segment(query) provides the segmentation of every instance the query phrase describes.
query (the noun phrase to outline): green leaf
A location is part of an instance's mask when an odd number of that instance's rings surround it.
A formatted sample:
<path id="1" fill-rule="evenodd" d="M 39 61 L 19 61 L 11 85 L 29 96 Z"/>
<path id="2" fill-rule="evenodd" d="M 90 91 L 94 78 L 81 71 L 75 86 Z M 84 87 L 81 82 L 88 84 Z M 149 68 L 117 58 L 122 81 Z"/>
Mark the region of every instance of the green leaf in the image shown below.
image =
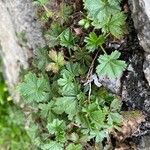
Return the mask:
<path id="1" fill-rule="evenodd" d="M 65 3 L 63 2 L 61 2 L 60 5 L 60 9 L 57 14 L 58 18 L 59 20 L 60 18 L 60 22 L 63 26 L 63 23 L 67 22 L 69 19 L 70 15 L 73 11 L 73 8 Z"/>
<path id="2" fill-rule="evenodd" d="M 121 100 L 120 100 L 117 98 L 115 98 L 111 103 L 110 107 L 111 111 L 120 111 L 121 109 Z"/>
<path id="3" fill-rule="evenodd" d="M 93 32 L 92 31 L 89 35 L 89 37 L 85 37 L 85 40 L 84 40 L 86 43 L 86 48 L 91 52 L 95 51 L 95 49 L 96 49 L 103 44 L 104 44 L 105 40 L 104 36 L 102 35 L 98 36 Z"/>
<path id="4" fill-rule="evenodd" d="M 43 77 L 39 78 L 34 74 L 30 72 L 25 76 L 24 82 L 20 83 L 17 88 L 20 93 L 27 102 L 28 103 L 36 102 L 40 102 L 47 101 L 49 98 L 49 91 L 50 89 L 48 81 Z"/>
<path id="5" fill-rule="evenodd" d="M 58 85 L 61 86 L 63 91 L 69 91 L 73 89 L 74 89 L 75 86 L 74 85 L 73 80 L 74 78 L 65 72 L 64 71 L 63 78 L 60 78 L 58 81 Z"/>
<path id="6" fill-rule="evenodd" d="M 91 57 L 88 52 L 84 47 L 83 49 L 79 49 L 75 51 L 75 56 L 76 60 L 82 64 L 86 64 L 88 67 L 90 65 L 92 61 L 92 57 Z"/>
<path id="7" fill-rule="evenodd" d="M 74 46 L 74 38 L 72 33 L 70 29 L 68 28 L 62 32 L 59 37 L 60 37 L 60 45 L 70 49 L 71 48 L 75 47 Z"/>
<path id="8" fill-rule="evenodd" d="M 113 124 L 117 124 L 118 125 L 122 123 L 122 118 L 123 120 L 122 116 L 122 114 L 121 116 L 118 112 L 114 112 L 114 114 L 112 111 L 110 114 L 109 112 L 108 119 L 108 124 L 113 125 Z"/>
<path id="9" fill-rule="evenodd" d="M 40 5 L 44 5 L 49 1 L 47 0 L 34 0 L 34 3 Z"/>
<path id="10" fill-rule="evenodd" d="M 90 21 L 87 19 L 83 19 L 78 22 L 79 25 L 85 27 L 83 28 L 88 29 L 90 26 Z"/>
<path id="11" fill-rule="evenodd" d="M 62 92 L 67 93 L 65 92 L 69 92 L 68 94 L 72 95 L 72 93 L 75 93 L 76 89 L 77 91 L 78 86 L 76 82 L 75 81 L 75 76 L 78 76 L 79 74 L 79 68 L 80 70 L 79 65 L 78 63 L 71 64 L 73 63 L 70 63 L 66 65 L 66 69 L 63 69 L 61 72 L 61 73 L 63 77 L 58 80 L 58 85 L 62 88 Z"/>
<path id="12" fill-rule="evenodd" d="M 106 114 L 101 110 L 96 110 L 98 111 L 94 111 L 90 114 L 91 120 L 93 123 L 98 124 L 100 125 L 101 123 L 101 125 L 104 124 L 105 118 L 106 118 Z"/>
<path id="13" fill-rule="evenodd" d="M 45 71 L 45 68 L 48 63 L 48 53 L 47 48 L 43 47 L 45 48 L 40 48 L 36 49 L 34 54 L 35 56 L 33 62 L 34 66 L 38 68 L 38 69 L 43 71 L 44 69 Z"/>
<path id="14" fill-rule="evenodd" d="M 65 27 L 60 26 L 60 24 L 55 22 L 54 21 L 51 25 L 50 29 L 45 33 L 45 36 L 49 47 L 53 47 L 57 45 L 59 45 L 59 35 L 63 32 L 64 28 Z"/>
<path id="15" fill-rule="evenodd" d="M 71 75 L 69 76 L 76 77 L 74 76 L 79 76 L 80 70 L 80 65 L 77 63 L 68 63 L 66 66 L 66 70 L 64 70 L 63 69 L 62 74 L 65 72 L 67 72 Z"/>
<path id="16" fill-rule="evenodd" d="M 54 134 L 55 136 L 56 141 L 64 143 L 66 140 L 66 133 L 65 135 L 66 126 L 65 122 L 63 120 L 55 119 L 54 118 L 53 122 L 47 124 L 47 128 L 50 134 Z"/>
<path id="17" fill-rule="evenodd" d="M 121 75 L 121 74 L 125 69 L 127 65 L 126 65 L 125 61 L 118 60 L 119 56 L 120 58 L 121 53 L 117 51 L 115 51 L 110 54 L 112 55 L 109 55 L 105 54 L 100 56 L 98 60 L 100 64 L 100 65 L 97 66 L 96 71 L 98 75 L 104 75 L 108 76 L 108 77 L 113 79 L 120 75 Z"/>
<path id="18" fill-rule="evenodd" d="M 50 143 L 42 145 L 41 148 L 43 150 L 64 150 L 64 147 L 63 149 L 64 145 L 59 143 L 55 141 L 51 141 Z"/>
<path id="19" fill-rule="evenodd" d="M 84 8 L 88 10 L 88 14 L 90 18 L 94 20 L 98 20 L 98 22 L 102 22 L 107 18 L 108 18 L 112 15 L 117 13 L 120 12 L 121 8 L 120 9 L 120 5 L 119 1 L 121 0 L 84 0 L 84 5 L 86 7 Z"/>
<path id="20" fill-rule="evenodd" d="M 106 139 L 108 136 L 108 132 L 107 132 L 104 130 L 100 131 L 98 130 L 94 130 L 90 132 L 90 139 L 95 137 L 96 142 L 98 143 L 103 141 L 105 137 Z"/>
<path id="21" fill-rule="evenodd" d="M 56 134 L 65 130 L 66 128 L 65 122 L 63 120 L 55 119 L 54 118 L 53 122 L 47 124 L 47 126 L 46 126 L 50 134 Z"/>
<path id="22" fill-rule="evenodd" d="M 61 97 L 56 99 L 56 103 L 55 104 L 56 106 L 53 110 L 56 112 L 54 113 L 61 114 L 64 112 L 69 115 L 68 116 L 68 117 L 71 121 L 72 119 L 75 115 L 76 115 L 78 111 L 78 107 L 77 102 L 75 98 L 76 97 Z"/>
<path id="23" fill-rule="evenodd" d="M 92 25 L 96 27 L 94 28 L 98 28 L 96 29 L 102 28 L 102 32 L 105 33 L 103 34 L 110 33 L 117 38 L 121 38 L 124 32 L 125 34 L 126 30 L 125 25 L 125 20 L 126 18 L 122 11 L 121 13 L 120 0 L 88 0 L 84 0 L 85 9 L 89 10 L 88 11 L 88 14 L 89 18 L 93 20 L 93 21 Z"/>
<path id="24" fill-rule="evenodd" d="M 82 150 L 82 145 L 78 144 L 69 144 L 66 148 L 66 150 Z"/>
<path id="25" fill-rule="evenodd" d="M 63 66 L 64 66 L 65 63 L 64 56 L 63 52 L 57 52 L 53 50 L 52 50 L 50 51 L 49 52 L 49 56 L 53 62 L 49 63 L 46 68 L 47 71 L 51 71 L 51 69 L 54 73 L 58 73 L 59 69 Z"/>
<path id="26" fill-rule="evenodd" d="M 115 14 L 114 15 L 109 18 L 108 18 L 101 23 L 102 32 L 105 34 L 110 32 L 111 34 L 117 38 L 121 38 L 123 34 L 126 30 L 125 29 L 125 19 L 126 19 L 125 15 L 121 12 Z"/>
<path id="27" fill-rule="evenodd" d="M 47 119 L 47 118 L 51 118 L 52 121 L 53 116 L 54 118 L 52 111 L 53 105 L 54 107 L 54 102 L 52 101 L 46 104 L 39 104 L 38 106 L 40 110 L 40 113 L 41 117 Z"/>

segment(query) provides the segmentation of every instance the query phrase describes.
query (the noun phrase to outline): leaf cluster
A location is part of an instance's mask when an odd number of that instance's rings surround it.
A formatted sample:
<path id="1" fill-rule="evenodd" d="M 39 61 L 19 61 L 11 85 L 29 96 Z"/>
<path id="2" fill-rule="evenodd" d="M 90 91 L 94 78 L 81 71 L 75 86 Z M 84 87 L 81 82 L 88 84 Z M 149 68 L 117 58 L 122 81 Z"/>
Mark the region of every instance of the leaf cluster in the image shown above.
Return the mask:
<path id="1" fill-rule="evenodd" d="M 120 0 L 88 0 L 84 0 L 84 5 L 88 12 L 88 16 L 93 22 L 92 24 L 96 27 L 94 28 L 102 29 L 103 34 L 110 33 L 117 38 L 119 38 L 124 34 L 126 30 L 125 29 L 125 19 L 126 19 L 125 15 L 121 11 L 120 4 Z"/>
<path id="2" fill-rule="evenodd" d="M 47 40 L 47 48 L 42 48 L 35 51 L 34 66 L 39 69 L 34 72 L 30 72 L 25 75 L 23 82 L 19 84 L 18 89 L 24 100 L 28 105 L 32 106 L 32 109 L 38 111 L 31 114 L 31 126 L 28 132 L 34 143 L 37 147 L 43 150 L 75 150 L 73 149 L 81 150 L 89 141 L 93 141 L 94 145 L 108 139 L 111 131 L 121 125 L 122 121 L 122 117 L 120 113 L 121 105 L 119 98 L 102 88 L 98 88 L 92 83 L 85 84 L 88 79 L 95 73 L 102 76 L 106 76 L 111 79 L 119 77 L 126 67 L 125 61 L 119 60 L 121 53 L 117 50 L 113 50 L 109 55 L 105 49 L 107 38 L 119 38 L 123 36 L 125 24 L 125 17 L 120 7 L 120 0 L 84 0 L 84 5 L 88 15 L 79 21 L 78 25 L 80 25 L 85 29 L 79 28 L 76 29 L 80 31 L 80 34 L 76 34 L 74 25 L 67 24 L 68 18 L 70 18 L 71 8 L 64 2 L 59 5 L 60 10 L 56 13 L 54 11 L 56 18 L 52 20 L 52 23 L 45 33 L 45 36 Z M 43 7 L 48 6 L 43 3 Z"/>

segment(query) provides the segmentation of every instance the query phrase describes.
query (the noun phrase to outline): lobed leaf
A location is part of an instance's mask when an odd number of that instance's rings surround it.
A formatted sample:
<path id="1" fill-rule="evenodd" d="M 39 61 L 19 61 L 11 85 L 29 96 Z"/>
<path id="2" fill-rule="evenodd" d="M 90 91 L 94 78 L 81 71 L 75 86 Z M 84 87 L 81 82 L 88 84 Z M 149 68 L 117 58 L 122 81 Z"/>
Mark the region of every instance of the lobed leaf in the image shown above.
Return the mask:
<path id="1" fill-rule="evenodd" d="M 97 66 L 96 71 L 98 75 L 104 75 L 108 76 L 108 77 L 113 79 L 117 77 L 125 70 L 126 66 L 126 65 L 125 61 L 119 60 L 117 59 L 119 58 L 121 53 L 117 51 L 115 51 L 110 54 L 112 55 L 109 55 L 105 54 L 100 56 L 98 60 L 100 64 Z"/>

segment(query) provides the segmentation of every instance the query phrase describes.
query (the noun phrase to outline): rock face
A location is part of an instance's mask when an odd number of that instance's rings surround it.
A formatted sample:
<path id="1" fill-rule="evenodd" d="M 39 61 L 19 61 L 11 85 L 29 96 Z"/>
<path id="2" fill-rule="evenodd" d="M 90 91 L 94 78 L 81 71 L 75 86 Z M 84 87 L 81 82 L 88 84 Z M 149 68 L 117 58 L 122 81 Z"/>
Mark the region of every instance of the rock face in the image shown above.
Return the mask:
<path id="1" fill-rule="evenodd" d="M 8 0 L 6 1 L 0 0 L 0 43 L 1 55 L 3 59 L 4 68 L 4 72 L 8 87 L 12 96 L 15 101 L 19 101 L 19 95 L 16 93 L 15 88 L 19 80 L 19 76 L 21 69 L 21 68 L 26 69 L 28 68 L 29 64 L 28 65 L 28 61 L 32 56 L 33 50 L 37 47 L 39 47 L 45 45 L 45 42 L 42 36 L 42 33 L 40 29 L 40 24 L 36 21 L 35 16 L 35 10 L 33 6 L 32 5 L 32 1 L 30 0 Z M 23 39 L 24 37 L 26 42 L 22 43 Z"/>
<path id="2" fill-rule="evenodd" d="M 132 14 L 133 22 L 134 20 L 134 25 L 137 31 L 140 44 L 143 48 L 145 52 L 145 58 L 144 63 L 143 70 L 145 74 L 145 76 L 150 86 L 150 8 L 150 1 L 148 0 L 130 0 Z"/>
<path id="3" fill-rule="evenodd" d="M 145 53 L 145 58 L 144 62 L 143 69 L 145 76 L 145 77 L 147 80 L 150 86 L 150 53 Z"/>
<path id="4" fill-rule="evenodd" d="M 137 29 L 138 35 L 139 40 L 141 45 L 145 51 L 150 53 L 150 29 L 149 31 L 150 27 L 150 1 L 148 0 L 130 0 L 132 15 L 132 16 L 134 23 L 135 28 Z"/>
<path id="5" fill-rule="evenodd" d="M 129 1 L 131 8 L 132 17 L 138 38 L 138 39 L 133 37 L 134 33 L 130 30 L 130 35 L 132 35 L 131 42 L 134 44 L 129 46 L 132 50 L 132 57 L 130 60 L 130 64 L 134 70 L 130 71 L 126 71 L 125 77 L 122 83 L 122 97 L 125 104 L 126 105 L 127 105 L 129 109 L 138 109 L 143 111 L 147 116 L 147 122 L 144 123 L 141 127 L 141 133 L 139 133 L 139 135 L 143 135 L 140 140 L 137 144 L 138 146 L 137 150 L 149 150 L 150 148 L 150 140 L 149 142 L 150 136 L 150 85 L 150 8 L 150 1 L 148 0 L 129 0 Z M 138 41 L 139 43 L 141 45 L 138 45 Z"/>

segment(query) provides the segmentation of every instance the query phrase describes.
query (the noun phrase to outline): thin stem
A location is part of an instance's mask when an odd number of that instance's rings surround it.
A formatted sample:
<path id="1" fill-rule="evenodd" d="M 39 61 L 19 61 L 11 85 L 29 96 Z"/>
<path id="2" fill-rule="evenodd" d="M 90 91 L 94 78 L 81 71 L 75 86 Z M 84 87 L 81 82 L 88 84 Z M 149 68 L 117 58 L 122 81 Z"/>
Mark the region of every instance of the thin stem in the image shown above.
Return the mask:
<path id="1" fill-rule="evenodd" d="M 100 46 L 103 52 L 107 55 L 107 54 L 104 48 L 102 47 L 104 46 Z"/>
<path id="2" fill-rule="evenodd" d="M 43 6 L 44 8 L 47 13 L 51 16 L 51 13 L 48 8 L 44 5 Z"/>
<path id="3" fill-rule="evenodd" d="M 68 50 L 70 57 L 72 56 L 70 47 Z"/>
<path id="4" fill-rule="evenodd" d="M 106 38 L 111 34 L 109 33 L 105 35 L 105 39 Z"/>
<path id="5" fill-rule="evenodd" d="M 89 83 L 89 90 L 88 97 L 88 101 L 90 104 L 91 94 L 91 83 Z"/>

